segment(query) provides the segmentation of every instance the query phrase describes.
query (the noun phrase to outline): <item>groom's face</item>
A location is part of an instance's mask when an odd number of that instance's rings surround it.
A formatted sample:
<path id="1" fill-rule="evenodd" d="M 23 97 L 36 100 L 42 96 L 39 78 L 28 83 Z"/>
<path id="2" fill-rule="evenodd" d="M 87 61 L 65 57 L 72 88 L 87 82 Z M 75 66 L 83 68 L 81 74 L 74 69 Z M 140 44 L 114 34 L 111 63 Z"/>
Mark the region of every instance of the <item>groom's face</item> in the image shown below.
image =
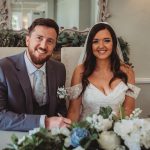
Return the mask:
<path id="1" fill-rule="evenodd" d="M 48 60 L 52 54 L 53 50 L 55 47 L 56 46 L 57 34 L 54 28 L 46 27 L 47 26 L 38 25 L 40 26 L 36 26 L 33 30 L 26 38 L 26 44 L 28 47 L 28 49 L 27 54 L 35 66 L 40 66 Z"/>

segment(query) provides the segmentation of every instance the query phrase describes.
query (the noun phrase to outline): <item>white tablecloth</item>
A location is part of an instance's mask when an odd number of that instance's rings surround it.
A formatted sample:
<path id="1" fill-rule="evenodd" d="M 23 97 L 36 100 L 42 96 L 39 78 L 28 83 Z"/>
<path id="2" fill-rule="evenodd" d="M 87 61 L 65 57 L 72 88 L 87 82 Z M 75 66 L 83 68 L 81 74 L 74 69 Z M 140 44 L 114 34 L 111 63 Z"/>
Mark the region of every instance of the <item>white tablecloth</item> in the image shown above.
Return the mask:
<path id="1" fill-rule="evenodd" d="M 13 133 L 14 134 L 19 138 L 23 137 L 23 136 L 28 134 L 28 132 L 21 132 L 7 131 L 1 131 L 0 129 L 0 150 L 2 150 L 2 149 L 7 147 L 8 144 L 12 143 L 11 141 L 11 137 Z"/>

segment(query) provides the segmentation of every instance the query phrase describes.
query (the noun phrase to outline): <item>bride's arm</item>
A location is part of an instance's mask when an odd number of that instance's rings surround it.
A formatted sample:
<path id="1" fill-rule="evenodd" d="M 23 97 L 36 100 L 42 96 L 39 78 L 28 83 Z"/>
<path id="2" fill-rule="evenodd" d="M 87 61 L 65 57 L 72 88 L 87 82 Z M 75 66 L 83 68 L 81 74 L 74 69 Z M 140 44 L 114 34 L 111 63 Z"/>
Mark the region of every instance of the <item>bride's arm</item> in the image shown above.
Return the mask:
<path id="1" fill-rule="evenodd" d="M 82 102 L 82 98 L 83 97 L 79 96 L 78 97 L 74 99 L 70 99 L 69 102 L 68 115 L 66 116 L 74 122 L 77 122 L 79 120 L 81 109 Z M 72 77 L 71 86 L 73 86 L 81 84 L 82 73 L 83 71 L 83 67 L 84 66 L 80 65 L 78 66 L 77 66 L 74 72 Z"/>
<path id="2" fill-rule="evenodd" d="M 124 104 L 123 105 L 125 110 L 125 114 L 129 116 L 135 108 L 135 98 L 128 95 L 126 95 L 125 98 Z M 122 65 L 121 68 L 122 71 L 127 74 L 128 79 L 128 83 L 132 85 L 135 85 L 135 75 L 133 70 L 130 66 L 126 65 Z"/>
<path id="3" fill-rule="evenodd" d="M 81 108 L 81 97 L 79 98 L 74 100 L 70 100 L 69 105 L 67 118 L 71 119 L 72 122 L 77 122 L 79 120 Z"/>

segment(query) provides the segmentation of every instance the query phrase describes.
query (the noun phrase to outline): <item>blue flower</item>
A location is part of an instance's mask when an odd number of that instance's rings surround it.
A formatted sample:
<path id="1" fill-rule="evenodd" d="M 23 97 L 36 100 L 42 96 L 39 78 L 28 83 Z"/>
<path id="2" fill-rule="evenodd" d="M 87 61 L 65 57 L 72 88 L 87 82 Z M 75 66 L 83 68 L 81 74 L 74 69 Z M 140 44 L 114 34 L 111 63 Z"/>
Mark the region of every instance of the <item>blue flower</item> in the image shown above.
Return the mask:
<path id="1" fill-rule="evenodd" d="M 80 145 L 80 142 L 81 140 L 89 135 L 89 131 L 84 128 L 74 128 L 71 134 L 71 145 L 74 147 L 76 147 Z"/>

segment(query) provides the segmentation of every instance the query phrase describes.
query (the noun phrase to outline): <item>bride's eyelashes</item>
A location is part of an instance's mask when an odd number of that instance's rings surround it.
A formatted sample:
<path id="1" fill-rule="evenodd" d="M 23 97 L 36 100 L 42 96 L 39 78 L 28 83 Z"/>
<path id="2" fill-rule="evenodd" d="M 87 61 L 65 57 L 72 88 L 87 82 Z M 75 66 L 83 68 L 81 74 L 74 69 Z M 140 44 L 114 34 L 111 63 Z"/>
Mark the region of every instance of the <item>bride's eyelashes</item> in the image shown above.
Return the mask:
<path id="1" fill-rule="evenodd" d="M 99 42 L 99 40 L 98 39 L 94 39 L 92 42 L 92 44 L 95 44 Z"/>
<path id="2" fill-rule="evenodd" d="M 105 43 L 109 43 L 113 41 L 109 38 L 104 38 L 102 41 Z M 92 44 L 95 44 L 100 43 L 98 42 L 102 40 L 98 39 L 94 39 L 92 42 Z"/>
<path id="3" fill-rule="evenodd" d="M 105 43 L 108 43 L 112 41 L 110 38 L 106 38 L 102 41 Z"/>

